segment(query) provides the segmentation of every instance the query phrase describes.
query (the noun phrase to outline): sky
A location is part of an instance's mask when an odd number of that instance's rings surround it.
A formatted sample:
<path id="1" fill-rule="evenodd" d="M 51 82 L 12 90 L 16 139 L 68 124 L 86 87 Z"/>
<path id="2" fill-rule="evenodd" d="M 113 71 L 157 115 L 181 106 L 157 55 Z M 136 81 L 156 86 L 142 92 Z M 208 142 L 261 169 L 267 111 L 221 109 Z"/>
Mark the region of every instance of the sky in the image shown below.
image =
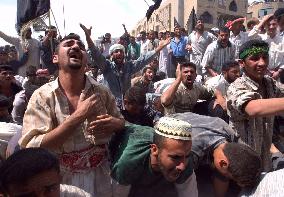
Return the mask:
<path id="1" fill-rule="evenodd" d="M 51 8 L 53 12 L 61 34 L 63 35 L 73 32 L 78 34 L 84 39 L 84 35 L 82 30 L 79 26 L 79 22 L 88 27 L 92 26 L 92 38 L 95 39 L 103 35 L 108 32 L 112 34 L 113 37 L 120 37 L 124 32 L 122 24 L 124 24 L 129 32 L 135 27 L 136 23 L 144 17 L 148 8 L 148 7 L 144 0 L 72 0 L 51 0 Z M 17 0 L 0 0 L 0 15 L 1 21 L 0 30 L 6 34 L 17 37 L 17 33 L 15 28 L 17 5 Z M 7 44 L 4 40 L 0 38 L 0 46 Z M 153 4 L 153 0 L 146 0 L 150 5 Z M 55 25 L 55 23 L 52 16 L 52 25 Z M 33 37 L 37 37 L 39 35 L 35 33 Z M 65 19 L 65 30 L 64 27 L 64 17 Z M 64 15 L 63 12 L 63 6 L 64 8 Z"/>
<path id="2" fill-rule="evenodd" d="M 148 7 L 145 1 L 149 4 L 153 4 L 153 0 L 80 0 L 51 0 L 51 8 L 54 14 L 60 32 L 62 36 L 71 32 L 78 33 L 83 39 L 84 37 L 83 32 L 79 26 L 79 22 L 87 26 L 86 27 L 92 26 L 92 38 L 96 39 L 108 32 L 112 34 L 113 37 L 118 37 L 124 33 L 122 24 L 125 24 L 129 32 L 134 28 L 138 21 L 144 17 Z M 17 5 L 17 0 L 0 0 L 0 15 L 1 21 L 0 30 L 8 35 L 18 37 L 15 28 Z M 7 44 L 4 40 L 0 38 L 0 46 Z M 56 25 L 52 16 L 52 25 Z M 33 37 L 37 38 L 39 34 L 34 34 Z M 65 19 L 65 30 L 64 27 L 64 17 Z M 250 3 L 255 0 L 249 0 Z M 64 8 L 64 15 L 63 12 L 63 6 Z"/>

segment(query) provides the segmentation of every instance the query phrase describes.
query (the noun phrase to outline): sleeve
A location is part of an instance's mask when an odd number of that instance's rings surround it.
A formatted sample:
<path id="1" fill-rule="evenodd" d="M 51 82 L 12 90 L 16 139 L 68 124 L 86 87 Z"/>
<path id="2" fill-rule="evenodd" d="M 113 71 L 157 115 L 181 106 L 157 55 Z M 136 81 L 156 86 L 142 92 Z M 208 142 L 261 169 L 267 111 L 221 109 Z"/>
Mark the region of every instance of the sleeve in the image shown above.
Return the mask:
<path id="1" fill-rule="evenodd" d="M 104 73 L 107 72 L 107 68 L 108 64 L 106 59 L 102 54 L 98 48 L 94 45 L 93 47 L 89 48 L 90 49 L 90 53 L 94 62 L 97 63 L 94 65 L 97 65 L 99 69 L 102 69 L 100 70 Z"/>
<path id="2" fill-rule="evenodd" d="M 137 60 L 131 61 L 130 61 L 132 64 L 131 69 L 131 73 L 130 73 L 131 75 L 136 73 L 141 70 L 141 69 L 152 61 L 156 55 L 156 54 L 155 50 L 151 51 L 150 51 L 145 54 L 142 54 Z"/>
<path id="3" fill-rule="evenodd" d="M 194 197 L 198 197 L 198 193 L 196 177 L 195 173 L 193 172 L 192 174 L 184 183 L 180 184 L 175 184 L 176 190 L 177 188 L 178 196 L 181 197 L 188 197 L 186 196 Z"/>
<path id="4" fill-rule="evenodd" d="M 108 97 L 106 104 L 107 113 L 112 116 L 118 118 L 123 118 L 122 113 L 121 115 L 120 111 L 117 106 L 115 101 L 115 97 L 112 94 L 108 88 L 107 90 L 107 99 Z"/>
<path id="5" fill-rule="evenodd" d="M 20 40 L 19 38 L 12 37 L 7 35 L 1 31 L 0 32 L 0 37 L 7 42 L 11 44 L 17 46 L 15 47 L 19 46 Z"/>
<path id="6" fill-rule="evenodd" d="M 214 54 L 214 50 L 212 48 L 211 43 L 207 48 L 201 62 L 201 66 L 202 68 L 211 67 L 212 65 Z"/>
<path id="7" fill-rule="evenodd" d="M 212 44 L 212 42 L 217 40 L 217 37 L 211 33 L 209 31 L 208 34 L 211 41 Z"/>
<path id="8" fill-rule="evenodd" d="M 247 89 L 248 88 L 241 84 L 240 85 L 239 83 L 237 87 L 235 84 L 231 84 L 228 89 L 227 96 L 227 103 L 228 109 L 232 108 L 237 111 L 241 114 L 245 116 L 246 116 L 244 109 L 246 105 L 249 101 L 259 99 L 261 98 L 259 94 L 255 92 L 253 92 Z"/>
<path id="9" fill-rule="evenodd" d="M 109 150 L 111 157 L 111 174 L 112 178 L 116 180 L 120 184 L 125 185 L 129 185 L 137 183 L 141 179 L 145 172 L 149 170 L 149 165 L 150 145 L 152 141 L 153 135 L 153 128 L 135 125 L 127 125 L 125 131 L 115 135 L 112 139 L 109 144 Z"/>
<path id="10" fill-rule="evenodd" d="M 21 95 L 19 92 L 15 97 L 13 104 L 13 109 L 11 113 L 13 120 L 16 123 L 22 125 L 23 121 L 23 117 L 25 112 L 26 107 L 25 100 Z"/>
<path id="11" fill-rule="evenodd" d="M 46 134 L 47 133 L 53 129 L 54 129 L 53 120 L 55 118 L 51 108 L 51 101 L 45 97 L 46 93 L 40 92 L 41 91 L 36 91 L 32 96 L 28 104 L 27 109 L 24 116 L 23 123 L 23 135 L 19 142 L 20 146 L 24 148 L 35 147 L 40 147 L 43 139 Z"/>
<path id="12" fill-rule="evenodd" d="M 14 67 L 13 67 L 15 71 L 16 71 L 25 64 L 26 64 L 26 61 L 27 63 L 29 57 L 29 53 L 27 52 L 23 53 L 23 54 L 22 58 L 21 56 L 19 60 L 14 60 L 13 62 L 14 66 L 13 64 Z"/>
<path id="13" fill-rule="evenodd" d="M 261 30 L 257 29 L 256 25 L 248 34 L 248 39 L 261 39 L 260 34 L 259 36 L 260 31 Z"/>
<path id="14" fill-rule="evenodd" d="M 191 39 L 192 35 L 192 33 L 188 36 L 188 40 L 187 44 L 191 45 L 192 43 Z"/>
<path id="15" fill-rule="evenodd" d="M 232 42 L 232 50 L 230 56 L 231 54 L 230 60 L 234 60 L 239 58 L 235 56 L 237 55 L 236 52 L 236 47 Z"/>

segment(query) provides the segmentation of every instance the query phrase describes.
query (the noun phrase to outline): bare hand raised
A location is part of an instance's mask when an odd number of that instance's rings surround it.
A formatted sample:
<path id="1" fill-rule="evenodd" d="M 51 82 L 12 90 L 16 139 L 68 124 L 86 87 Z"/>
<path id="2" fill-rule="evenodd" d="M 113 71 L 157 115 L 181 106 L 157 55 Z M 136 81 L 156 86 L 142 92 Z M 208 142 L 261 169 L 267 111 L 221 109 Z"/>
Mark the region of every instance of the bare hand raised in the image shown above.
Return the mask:
<path id="1" fill-rule="evenodd" d="M 166 38 L 168 39 L 162 40 L 160 41 L 159 45 L 164 47 L 165 46 L 169 44 L 171 40 L 171 37 Z"/>
<path id="2" fill-rule="evenodd" d="M 182 79 L 182 75 L 180 63 L 178 63 L 176 70 L 176 79 L 181 80 Z"/>
<path id="3" fill-rule="evenodd" d="M 80 27 L 82 28 L 86 35 L 91 36 L 91 34 L 92 26 L 89 27 L 91 28 L 86 28 L 86 26 L 80 23 Z"/>

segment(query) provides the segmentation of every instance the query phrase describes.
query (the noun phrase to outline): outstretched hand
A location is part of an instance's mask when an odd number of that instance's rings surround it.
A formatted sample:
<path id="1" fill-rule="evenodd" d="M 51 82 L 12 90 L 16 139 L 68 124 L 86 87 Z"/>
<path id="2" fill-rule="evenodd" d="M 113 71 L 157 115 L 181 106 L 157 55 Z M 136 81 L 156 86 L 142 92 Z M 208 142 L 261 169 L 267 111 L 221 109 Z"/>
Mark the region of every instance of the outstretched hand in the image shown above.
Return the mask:
<path id="1" fill-rule="evenodd" d="M 165 39 L 166 40 L 161 40 L 159 44 L 161 46 L 165 46 L 169 44 L 171 40 L 170 36 L 169 38 Z"/>
<path id="2" fill-rule="evenodd" d="M 89 27 L 91 28 L 88 28 L 84 25 L 80 23 L 80 27 L 82 28 L 86 35 L 91 36 L 91 34 L 92 26 Z"/>

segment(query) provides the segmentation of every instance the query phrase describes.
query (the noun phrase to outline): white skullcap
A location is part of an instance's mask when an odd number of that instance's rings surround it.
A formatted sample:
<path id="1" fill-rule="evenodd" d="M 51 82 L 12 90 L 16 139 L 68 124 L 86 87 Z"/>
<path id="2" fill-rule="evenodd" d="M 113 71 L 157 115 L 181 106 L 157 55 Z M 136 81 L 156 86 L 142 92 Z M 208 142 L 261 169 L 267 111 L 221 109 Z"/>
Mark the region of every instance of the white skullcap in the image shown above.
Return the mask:
<path id="1" fill-rule="evenodd" d="M 184 121 L 169 117 L 161 117 L 155 126 L 155 133 L 157 133 L 157 134 L 168 138 L 180 140 L 187 140 L 185 141 L 191 140 L 192 125 L 185 121 Z"/>
<path id="2" fill-rule="evenodd" d="M 123 45 L 119 44 L 114 44 L 110 47 L 109 51 L 109 55 L 111 55 L 115 50 L 119 49 L 123 51 L 125 54 L 125 49 Z"/>

